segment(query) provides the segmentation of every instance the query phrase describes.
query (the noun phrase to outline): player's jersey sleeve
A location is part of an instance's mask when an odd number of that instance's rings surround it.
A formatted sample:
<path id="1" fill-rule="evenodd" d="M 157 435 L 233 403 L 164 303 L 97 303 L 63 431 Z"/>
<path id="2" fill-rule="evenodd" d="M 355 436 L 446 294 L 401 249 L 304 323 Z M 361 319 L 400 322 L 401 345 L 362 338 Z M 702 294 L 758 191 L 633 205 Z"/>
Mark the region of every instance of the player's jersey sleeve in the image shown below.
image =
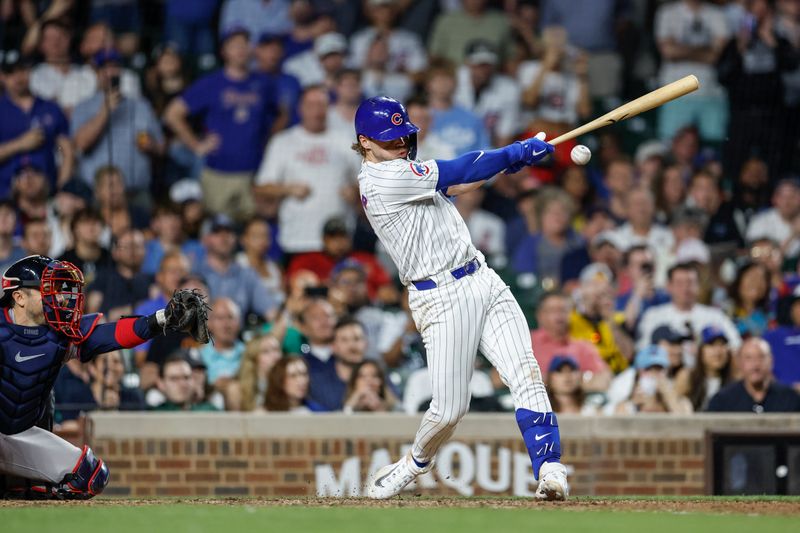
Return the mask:
<path id="1" fill-rule="evenodd" d="M 399 159 L 385 163 L 369 165 L 368 173 L 371 185 L 375 194 L 379 195 L 384 205 L 388 207 L 398 207 L 404 204 L 432 199 L 436 195 L 439 175 L 438 165 L 435 160 L 421 161 L 411 161 L 403 159 Z"/>

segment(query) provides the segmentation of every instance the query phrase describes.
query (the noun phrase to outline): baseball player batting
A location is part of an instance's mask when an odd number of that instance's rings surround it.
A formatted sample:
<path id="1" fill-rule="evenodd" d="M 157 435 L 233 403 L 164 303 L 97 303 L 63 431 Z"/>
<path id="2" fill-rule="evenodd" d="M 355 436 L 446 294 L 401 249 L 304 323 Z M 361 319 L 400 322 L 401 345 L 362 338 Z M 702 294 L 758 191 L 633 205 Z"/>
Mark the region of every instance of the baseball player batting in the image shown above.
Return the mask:
<path id="1" fill-rule="evenodd" d="M 447 197 L 473 190 L 500 171 L 515 172 L 544 158 L 554 147 L 544 141 L 544 134 L 494 150 L 471 152 L 452 160 L 416 161 L 417 127 L 410 122 L 404 106 L 389 97 L 374 97 L 361 104 L 354 119 L 357 142 L 352 147 L 364 157 L 358 178 L 363 207 L 375 232 L 395 262 L 402 282 L 409 287 L 409 305 L 416 325 L 425 343 L 433 396 L 409 453 L 397 462 L 378 470 L 369 481 L 367 492 L 370 498 L 386 499 L 397 494 L 418 476 L 430 470 L 438 449 L 449 439 L 470 404 L 469 386 L 478 349 L 495 365 L 511 393 L 516 409 L 516 417 L 539 483 L 534 497 L 543 500 L 563 500 L 569 495 L 565 468 L 560 463 L 560 440 L 556 417 L 551 408 L 537 362 L 534 357 L 528 327 L 522 311 L 504 281 L 484 263 L 484 256 L 473 246 L 466 224 Z"/>
<path id="2" fill-rule="evenodd" d="M 0 320 L 0 496 L 28 499 L 87 499 L 101 493 L 109 480 L 108 468 L 87 445 L 80 449 L 37 425 L 48 414 L 53 386 L 62 364 L 73 357 L 87 362 L 99 354 L 136 346 L 166 331 L 186 331 L 203 343 L 209 340 L 206 327 L 207 306 L 195 291 L 177 291 L 165 308 L 147 317 L 127 317 L 112 323 L 100 324 L 101 314 L 83 315 L 83 273 L 71 263 L 42 256 L 28 256 L 11 265 L 3 275 Z"/>

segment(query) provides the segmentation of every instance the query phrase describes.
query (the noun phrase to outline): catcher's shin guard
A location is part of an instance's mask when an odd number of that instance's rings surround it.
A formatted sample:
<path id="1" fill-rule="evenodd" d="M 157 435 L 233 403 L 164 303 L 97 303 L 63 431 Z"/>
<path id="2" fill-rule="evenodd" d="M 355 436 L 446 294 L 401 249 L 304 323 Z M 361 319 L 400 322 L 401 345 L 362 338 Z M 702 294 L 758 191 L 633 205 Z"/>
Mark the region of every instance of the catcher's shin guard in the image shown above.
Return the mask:
<path id="1" fill-rule="evenodd" d="M 85 445 L 82 454 L 71 473 L 66 475 L 63 481 L 56 488 L 58 497 L 66 499 L 89 499 L 101 493 L 109 481 L 109 471 L 102 459 L 97 458 L 89 447 Z"/>

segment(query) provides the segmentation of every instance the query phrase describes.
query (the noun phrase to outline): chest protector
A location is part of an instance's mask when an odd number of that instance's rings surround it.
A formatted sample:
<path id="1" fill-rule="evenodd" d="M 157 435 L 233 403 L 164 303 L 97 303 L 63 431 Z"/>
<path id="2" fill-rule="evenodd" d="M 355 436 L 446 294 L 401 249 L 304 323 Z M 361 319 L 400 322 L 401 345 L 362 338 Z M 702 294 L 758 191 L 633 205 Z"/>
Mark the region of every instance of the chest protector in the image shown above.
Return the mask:
<path id="1" fill-rule="evenodd" d="M 9 319 L 5 309 L 0 314 L 0 433 L 10 435 L 22 432 L 34 426 L 47 407 L 54 383 L 64 362 L 77 355 L 77 349 L 69 339 L 47 326 L 24 326 L 13 324 Z M 96 314 L 83 317 L 81 329 L 91 329 L 97 318 Z"/>

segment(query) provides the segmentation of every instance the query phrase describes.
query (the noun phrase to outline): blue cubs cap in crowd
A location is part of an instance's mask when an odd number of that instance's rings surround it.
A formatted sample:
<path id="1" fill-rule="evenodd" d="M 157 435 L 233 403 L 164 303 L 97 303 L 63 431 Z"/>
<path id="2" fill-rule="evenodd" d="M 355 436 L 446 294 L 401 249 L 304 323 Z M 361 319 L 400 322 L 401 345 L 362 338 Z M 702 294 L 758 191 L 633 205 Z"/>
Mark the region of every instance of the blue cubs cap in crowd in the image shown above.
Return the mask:
<path id="1" fill-rule="evenodd" d="M 336 264 L 331 273 L 331 278 L 335 278 L 344 271 L 349 270 L 353 270 L 357 271 L 362 275 L 366 274 L 364 266 L 361 262 L 355 259 L 349 258 L 343 260 Z"/>
<path id="2" fill-rule="evenodd" d="M 220 44 L 224 44 L 227 40 L 235 36 L 239 35 L 243 35 L 249 40 L 251 34 L 249 30 L 245 26 L 241 25 L 233 25 L 226 29 L 221 32 L 220 39 Z"/>
<path id="3" fill-rule="evenodd" d="M 109 63 L 114 63 L 119 64 L 121 61 L 121 57 L 119 53 L 113 48 L 106 48 L 101 50 L 94 54 L 93 59 L 94 64 L 98 67 L 102 67 Z"/>
<path id="4" fill-rule="evenodd" d="M 662 341 L 666 341 L 671 344 L 675 344 L 683 342 L 686 337 L 668 325 L 662 325 L 654 330 L 651 336 L 651 344 L 655 345 Z"/>
<path id="5" fill-rule="evenodd" d="M 660 366 L 664 368 L 669 368 L 669 358 L 666 350 L 662 347 L 655 345 L 649 345 L 639 350 L 635 356 L 634 365 L 636 369 L 646 369 L 655 366 Z"/>
<path id="6" fill-rule="evenodd" d="M 716 326 L 708 326 L 702 330 L 701 335 L 701 339 L 703 344 L 709 344 L 713 342 L 718 339 L 722 339 L 726 342 L 728 342 L 727 336 L 725 334 L 722 329 Z"/>
<path id="7" fill-rule="evenodd" d="M 8 73 L 32 67 L 33 63 L 32 59 L 30 57 L 22 55 L 18 50 L 8 50 L 6 51 L 0 51 L 0 69 L 4 73 Z"/>
<path id="8" fill-rule="evenodd" d="M 579 365 L 576 359 L 570 355 L 558 354 L 553 357 L 548 367 L 548 372 L 556 372 L 565 366 L 570 366 L 574 370 L 579 370 Z"/>
<path id="9" fill-rule="evenodd" d="M 221 231 L 236 232 L 236 226 L 233 220 L 225 214 L 219 213 L 204 221 L 201 228 L 201 235 L 203 236 Z"/>
<path id="10" fill-rule="evenodd" d="M 18 156 L 15 158 L 13 166 L 13 174 L 16 175 L 25 169 L 33 169 L 40 172 L 44 172 L 46 168 L 44 157 L 37 154 L 29 154 L 31 153 Z"/>

